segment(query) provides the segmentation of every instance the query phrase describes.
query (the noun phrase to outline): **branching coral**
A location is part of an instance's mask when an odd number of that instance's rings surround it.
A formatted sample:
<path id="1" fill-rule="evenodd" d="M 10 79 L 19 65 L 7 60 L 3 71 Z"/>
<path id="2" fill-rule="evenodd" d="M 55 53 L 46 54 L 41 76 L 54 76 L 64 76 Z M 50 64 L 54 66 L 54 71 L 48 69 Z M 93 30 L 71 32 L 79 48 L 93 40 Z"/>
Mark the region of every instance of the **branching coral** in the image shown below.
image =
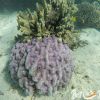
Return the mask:
<path id="1" fill-rule="evenodd" d="M 26 92 L 28 94 L 32 94 L 37 91 L 37 93 L 42 94 L 50 95 L 51 94 L 55 91 L 60 89 L 61 88 L 62 88 L 69 84 L 68 83 L 71 77 L 74 66 L 73 61 L 71 54 L 71 51 L 67 45 L 68 44 L 63 44 L 62 42 L 58 41 L 56 37 L 54 36 L 50 36 L 52 37 L 45 37 L 44 39 L 40 40 L 34 39 L 33 37 L 32 41 L 31 41 L 27 43 L 15 43 L 17 44 L 13 47 L 10 62 L 10 73 L 13 80 L 14 81 L 18 82 L 18 83 L 22 89 L 23 88 Z"/>
<path id="2" fill-rule="evenodd" d="M 79 34 L 78 35 L 75 31 L 74 33 L 74 23 L 76 20 L 75 16 L 74 16 L 77 11 L 77 9 L 76 5 L 75 5 L 73 0 L 48 0 L 48 2 L 45 0 L 43 0 L 43 4 L 41 6 L 38 2 L 36 5 L 36 10 L 33 12 L 32 13 L 29 9 L 25 12 L 20 12 L 17 18 L 18 25 L 18 29 L 23 33 L 18 36 L 26 38 L 30 39 L 33 37 L 40 38 L 42 38 L 46 36 L 54 35 L 62 40 L 70 46 L 72 45 L 78 40 Z"/>
<path id="3" fill-rule="evenodd" d="M 99 29 L 100 29 L 100 4 L 97 2 L 90 3 L 86 2 L 82 2 L 84 3 L 79 4 L 79 7 L 78 5 L 79 10 L 77 14 L 78 22 L 78 24 L 81 26 L 83 26 L 88 27 L 86 26 L 90 27 L 93 27 Z"/>

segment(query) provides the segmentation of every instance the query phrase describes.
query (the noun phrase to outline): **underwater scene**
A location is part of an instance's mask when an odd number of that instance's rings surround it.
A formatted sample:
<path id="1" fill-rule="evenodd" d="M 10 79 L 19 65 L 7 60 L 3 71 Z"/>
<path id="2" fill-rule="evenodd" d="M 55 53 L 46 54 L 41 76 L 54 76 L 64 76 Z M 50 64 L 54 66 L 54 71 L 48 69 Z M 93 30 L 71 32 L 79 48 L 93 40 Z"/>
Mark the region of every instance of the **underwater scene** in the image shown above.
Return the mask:
<path id="1" fill-rule="evenodd" d="M 100 0 L 0 0 L 0 100 L 100 100 Z"/>

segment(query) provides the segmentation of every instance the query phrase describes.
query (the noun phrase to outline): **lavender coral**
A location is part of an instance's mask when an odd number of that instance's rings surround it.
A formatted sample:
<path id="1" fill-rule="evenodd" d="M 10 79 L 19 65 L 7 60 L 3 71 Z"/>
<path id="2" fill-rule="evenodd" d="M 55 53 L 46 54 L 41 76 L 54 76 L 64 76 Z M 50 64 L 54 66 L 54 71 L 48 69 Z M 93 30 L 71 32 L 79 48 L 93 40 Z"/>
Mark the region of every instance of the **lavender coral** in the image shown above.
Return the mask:
<path id="1" fill-rule="evenodd" d="M 58 41 L 56 37 L 54 36 L 49 36 L 51 37 L 46 37 L 41 40 L 38 40 L 33 38 L 32 41 L 31 41 L 27 43 L 16 43 L 12 50 L 10 62 L 10 67 L 9 67 L 12 80 L 18 82 L 19 86 L 25 90 L 27 94 L 33 94 L 35 90 L 37 93 L 44 94 L 48 95 L 53 93 L 55 91 L 60 89 L 61 88 L 65 87 L 68 83 L 71 77 L 74 66 L 73 61 L 71 54 L 71 51 L 67 45 L 68 44 L 63 44 L 62 42 Z"/>

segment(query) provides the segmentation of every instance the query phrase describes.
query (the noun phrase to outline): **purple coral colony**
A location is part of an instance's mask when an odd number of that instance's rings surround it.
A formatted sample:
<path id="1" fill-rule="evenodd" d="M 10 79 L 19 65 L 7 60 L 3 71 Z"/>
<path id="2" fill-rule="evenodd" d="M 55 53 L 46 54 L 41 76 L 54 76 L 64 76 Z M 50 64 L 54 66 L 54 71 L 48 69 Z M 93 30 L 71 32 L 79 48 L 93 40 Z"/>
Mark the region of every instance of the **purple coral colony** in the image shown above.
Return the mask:
<path id="1" fill-rule="evenodd" d="M 29 34 L 30 37 L 33 37 L 29 40 L 31 41 L 24 42 L 26 41 L 19 41 L 19 39 L 12 49 L 11 54 L 9 68 L 11 77 L 13 81 L 17 82 L 20 87 L 29 95 L 34 93 L 34 91 L 38 92 L 38 93 L 47 95 L 51 94 L 56 91 L 68 85 L 69 81 L 71 78 L 74 67 L 73 60 L 71 52 L 71 50 L 66 43 L 63 43 L 63 41 L 60 41 L 57 36 L 54 35 L 56 34 L 45 36 L 40 39 L 37 38 L 33 35 Z M 50 4 L 56 4 L 56 2 L 61 3 L 56 0 L 49 0 L 53 2 Z M 27 39 L 24 37 L 28 35 L 23 34 L 22 33 L 23 40 Z M 23 25 L 24 28 L 22 29 L 25 29 L 25 26 Z M 48 29 L 51 34 L 52 32 L 50 32 L 50 29 Z M 21 27 L 22 24 L 19 23 Z M 23 17 L 22 17 L 23 19 L 25 18 Z M 64 1 L 66 0 L 61 0 Z M 29 23 L 28 25 L 30 25 Z M 31 27 L 30 29 L 32 29 Z M 71 31 L 70 29 L 69 31 Z M 55 30 L 54 32 L 55 34 Z M 19 38 L 18 36 L 17 38 Z M 62 36 L 61 38 L 63 38 Z"/>
<path id="2" fill-rule="evenodd" d="M 11 57 L 10 70 L 13 81 L 14 80 L 18 81 L 21 88 L 22 87 L 26 92 L 31 93 L 32 93 L 35 87 L 40 92 L 44 94 L 52 93 L 54 91 L 60 88 L 61 87 L 63 87 L 68 83 L 71 76 L 71 74 L 73 70 L 73 64 L 71 54 L 71 52 L 69 48 L 66 44 L 63 44 L 57 41 L 56 37 L 47 37 L 49 38 L 44 38 L 43 41 L 37 41 L 34 39 L 29 43 L 15 43 L 17 44 L 13 47 Z"/>

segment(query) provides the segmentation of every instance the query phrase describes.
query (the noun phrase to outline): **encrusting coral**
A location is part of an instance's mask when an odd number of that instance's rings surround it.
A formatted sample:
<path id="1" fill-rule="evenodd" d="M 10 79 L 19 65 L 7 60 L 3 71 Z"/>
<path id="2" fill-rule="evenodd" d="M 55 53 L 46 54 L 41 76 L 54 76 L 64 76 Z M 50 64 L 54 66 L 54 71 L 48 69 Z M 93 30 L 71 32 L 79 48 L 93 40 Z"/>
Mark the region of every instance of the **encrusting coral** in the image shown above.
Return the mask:
<path id="1" fill-rule="evenodd" d="M 100 29 L 100 6 L 99 2 L 95 2 L 91 3 L 87 2 L 82 2 L 82 3 L 78 5 L 78 9 L 79 9 L 77 13 L 77 20 L 78 18 L 77 22 L 79 26 L 87 27 L 91 27 L 95 28 Z"/>
<path id="2" fill-rule="evenodd" d="M 11 78 L 16 82 L 18 82 L 19 86 L 25 90 L 28 95 L 32 94 L 37 91 L 37 93 L 42 94 L 50 95 L 55 91 L 66 86 L 71 78 L 74 67 L 73 60 L 71 55 L 71 51 L 67 45 L 68 44 L 63 44 L 62 42 L 58 41 L 56 37 L 54 36 L 50 36 L 52 37 L 46 37 L 42 40 L 32 39 L 32 41 L 27 43 L 15 43 L 17 44 L 13 47 L 10 62 L 10 68 Z"/>
<path id="3" fill-rule="evenodd" d="M 74 30 L 74 24 L 76 21 L 76 17 L 74 16 L 77 11 L 77 6 L 75 5 L 73 0 L 48 0 L 48 2 L 45 0 L 43 0 L 43 2 L 41 6 L 38 2 L 36 5 L 36 10 L 33 12 L 31 12 L 29 8 L 27 11 L 23 12 L 20 11 L 17 18 L 18 25 L 18 29 L 23 33 L 19 34 L 19 37 L 17 38 L 21 37 L 27 40 L 27 38 L 30 39 L 33 37 L 39 38 L 43 38 L 43 37 L 52 35 L 52 34 L 59 38 L 61 40 L 65 43 L 66 43 L 70 46 L 71 46 L 78 41 L 79 34 Z"/>

